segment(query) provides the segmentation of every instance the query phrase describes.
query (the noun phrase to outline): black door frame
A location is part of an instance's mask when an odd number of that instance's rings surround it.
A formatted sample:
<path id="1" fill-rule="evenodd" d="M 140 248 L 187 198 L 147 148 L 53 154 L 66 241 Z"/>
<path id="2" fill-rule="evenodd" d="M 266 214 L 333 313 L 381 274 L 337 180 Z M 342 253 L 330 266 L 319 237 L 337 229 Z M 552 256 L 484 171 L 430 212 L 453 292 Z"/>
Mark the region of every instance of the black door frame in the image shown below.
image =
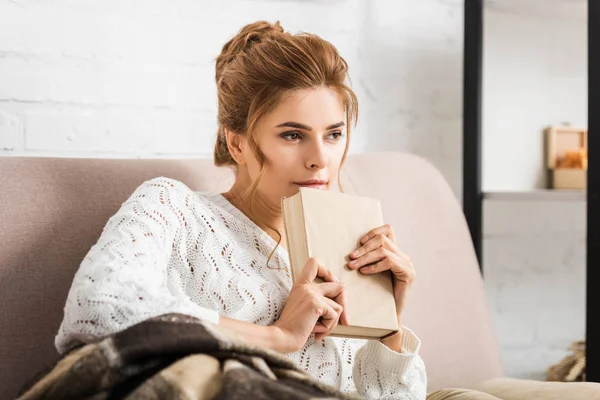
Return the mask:
<path id="1" fill-rule="evenodd" d="M 481 186 L 481 125 L 482 115 L 481 111 L 482 95 L 482 63 L 483 41 L 483 0 L 465 0 L 464 13 L 464 43 L 463 66 L 463 198 L 463 208 L 480 268 L 482 272 L 482 204 L 483 196 Z"/>
<path id="2" fill-rule="evenodd" d="M 593 315 L 595 310 L 600 310 L 600 272 L 599 268 L 600 254 L 600 163 L 590 156 L 588 166 L 587 201 L 587 210 L 586 269 L 587 273 L 586 284 L 586 380 L 593 382 L 600 382 L 600 325 L 597 320 L 597 315 Z M 600 23 L 600 2 L 596 0 L 588 0 L 588 154 L 600 154 L 600 137 L 596 137 L 600 132 L 600 27 L 592 22 Z"/>

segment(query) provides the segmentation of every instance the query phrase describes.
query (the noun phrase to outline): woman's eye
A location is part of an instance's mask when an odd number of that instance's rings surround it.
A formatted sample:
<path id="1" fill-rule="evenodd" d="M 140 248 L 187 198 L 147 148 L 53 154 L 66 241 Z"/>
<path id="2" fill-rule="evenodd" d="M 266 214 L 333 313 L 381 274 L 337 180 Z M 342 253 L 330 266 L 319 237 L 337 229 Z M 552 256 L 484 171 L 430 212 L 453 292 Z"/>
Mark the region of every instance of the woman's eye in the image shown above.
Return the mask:
<path id="1" fill-rule="evenodd" d="M 292 141 L 293 140 L 297 140 L 301 139 L 301 137 L 300 133 L 296 132 L 287 132 L 280 135 L 284 139 Z"/>
<path id="2" fill-rule="evenodd" d="M 342 137 L 342 132 L 338 131 L 334 131 L 336 132 L 332 132 L 328 135 L 331 139 L 336 140 L 337 140 Z"/>

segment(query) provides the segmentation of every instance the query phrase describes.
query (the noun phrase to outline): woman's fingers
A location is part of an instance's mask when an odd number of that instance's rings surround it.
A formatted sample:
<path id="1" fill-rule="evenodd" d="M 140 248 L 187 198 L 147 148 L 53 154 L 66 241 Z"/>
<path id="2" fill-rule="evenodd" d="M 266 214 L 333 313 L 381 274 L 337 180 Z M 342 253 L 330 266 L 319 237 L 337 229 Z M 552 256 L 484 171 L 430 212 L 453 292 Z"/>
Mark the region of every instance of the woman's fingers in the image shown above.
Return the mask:
<path id="1" fill-rule="evenodd" d="M 345 285 L 341 282 L 328 282 L 315 285 L 315 289 L 321 294 L 326 297 L 333 300 L 341 306 L 341 310 L 340 321 L 343 325 L 349 325 L 348 317 L 345 311 L 346 307 Z"/>
<path id="2" fill-rule="evenodd" d="M 327 298 L 323 298 L 324 302 L 323 306 L 324 314 L 317 323 L 313 330 L 316 334 L 315 335 L 315 340 L 320 340 L 330 334 L 333 329 L 337 326 L 340 316 L 342 312 L 342 307 L 336 302 L 332 300 Z"/>
<path id="3" fill-rule="evenodd" d="M 344 288 L 344 284 L 340 282 L 326 282 L 324 283 L 316 284 L 313 289 L 318 293 L 328 298 L 334 298 L 339 296 L 343 292 Z"/>
<path id="4" fill-rule="evenodd" d="M 336 325 L 342 310 L 340 305 L 334 301 L 330 299 L 323 297 L 320 307 L 321 314 L 319 320 L 317 321 L 317 325 L 320 324 L 326 328 L 327 330 L 331 330 Z"/>
<path id="5" fill-rule="evenodd" d="M 349 325 L 349 323 L 346 312 L 344 311 L 346 306 L 346 298 L 344 292 L 344 285 L 338 281 L 329 270 L 323 266 L 312 256 L 307 262 L 301 276 L 299 278 L 299 282 L 306 283 L 314 283 L 315 279 L 320 278 L 324 280 L 324 283 L 319 283 L 315 285 L 317 292 L 326 297 L 334 300 L 341 305 L 342 309 L 340 319 L 341 323 L 345 325 Z"/>
<path id="6" fill-rule="evenodd" d="M 369 264 L 377 263 L 388 257 L 390 254 L 389 250 L 388 250 L 383 247 L 380 247 L 376 249 L 367 253 L 359 258 L 348 263 L 348 267 L 351 269 L 357 269 Z"/>
<path id="7" fill-rule="evenodd" d="M 306 263 L 298 280 L 299 283 L 313 283 L 316 278 L 320 278 L 327 282 L 335 282 L 337 281 L 331 272 L 323 266 L 312 256 Z"/>
<path id="8" fill-rule="evenodd" d="M 377 235 L 372 238 L 363 244 L 363 245 L 349 254 L 352 259 L 356 259 L 384 245 L 385 235 Z"/>
<path id="9" fill-rule="evenodd" d="M 392 265 L 394 265 L 395 264 L 390 261 L 390 258 L 386 258 L 376 263 L 368 265 L 361 268 L 360 267 L 360 272 L 363 274 L 374 274 L 382 272 L 387 270 L 391 270 L 392 269 Z M 396 273 L 398 273 L 397 270 Z"/>
<path id="10" fill-rule="evenodd" d="M 360 241 L 363 244 L 370 240 L 374 237 L 378 235 L 383 235 L 389 238 L 394 242 L 396 241 L 394 231 L 392 225 L 386 224 L 379 227 L 373 229 L 366 234 Z"/>
<path id="11" fill-rule="evenodd" d="M 357 259 L 364 255 L 377 249 L 381 247 L 387 248 L 393 252 L 400 253 L 400 252 L 395 243 L 388 237 L 382 234 L 374 236 L 360 247 L 355 250 L 349 255 L 351 259 Z"/>
<path id="12" fill-rule="evenodd" d="M 298 283 L 311 283 L 317 275 L 319 264 L 315 258 L 310 258 L 305 265 L 298 279 Z"/>
<path id="13" fill-rule="evenodd" d="M 324 333 L 328 332 L 328 329 L 323 325 L 319 322 L 317 322 L 314 327 L 312 331 L 312 333 Z"/>
<path id="14" fill-rule="evenodd" d="M 314 306 L 318 308 L 320 316 L 312 330 L 317 340 L 327 336 L 336 325 L 340 322 L 345 325 L 349 324 L 347 316 L 344 310 L 346 303 L 346 298 L 344 292 L 344 285 L 336 279 L 330 271 L 322 265 L 312 256 L 307 262 L 302 272 L 297 281 L 297 284 L 306 285 L 306 289 L 310 291 L 314 291 L 315 296 L 314 301 Z M 318 284 L 319 278 L 324 282 Z"/>

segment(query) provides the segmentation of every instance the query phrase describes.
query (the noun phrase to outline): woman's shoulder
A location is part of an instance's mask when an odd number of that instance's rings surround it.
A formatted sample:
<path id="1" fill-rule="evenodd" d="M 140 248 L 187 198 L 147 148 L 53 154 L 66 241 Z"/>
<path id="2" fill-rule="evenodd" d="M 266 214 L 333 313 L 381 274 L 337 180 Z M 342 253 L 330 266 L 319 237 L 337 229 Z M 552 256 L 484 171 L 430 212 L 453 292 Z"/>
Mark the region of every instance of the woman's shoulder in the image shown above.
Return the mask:
<path id="1" fill-rule="evenodd" d="M 142 183 L 136 190 L 131 198 L 142 198 L 147 202 L 169 207 L 182 208 L 207 216 L 211 218 L 217 216 L 222 220 L 234 220 L 242 223 L 247 222 L 247 217 L 227 200 L 223 195 L 218 192 L 203 190 L 194 190 L 184 183 L 175 179 L 163 176 L 159 176 L 148 180 Z"/>
<path id="2" fill-rule="evenodd" d="M 160 194 L 168 194 L 174 196 L 184 195 L 191 193 L 193 193 L 189 186 L 178 180 L 164 176 L 159 176 L 147 180 L 140 184 L 136 189 L 134 193 L 149 194 L 153 193 Z"/>
<path id="3" fill-rule="evenodd" d="M 161 204 L 166 204 L 172 202 L 184 201 L 197 200 L 202 203 L 211 203 L 217 194 L 201 191 L 194 191 L 186 184 L 178 180 L 163 176 L 159 176 L 145 181 L 137 187 L 131 197 L 137 197 L 148 198 L 154 200 L 158 199 Z"/>
<path id="4" fill-rule="evenodd" d="M 199 214 L 206 216 L 213 216 L 222 205 L 221 195 L 216 193 L 192 190 L 188 185 L 178 180 L 164 176 L 159 176 L 145 181 L 138 186 L 126 201 L 125 204 L 130 203 L 135 203 L 140 204 L 143 208 L 152 213 L 157 213 L 166 212 L 170 214 L 174 213 L 181 217 L 185 217 L 185 215 L 190 213 Z"/>

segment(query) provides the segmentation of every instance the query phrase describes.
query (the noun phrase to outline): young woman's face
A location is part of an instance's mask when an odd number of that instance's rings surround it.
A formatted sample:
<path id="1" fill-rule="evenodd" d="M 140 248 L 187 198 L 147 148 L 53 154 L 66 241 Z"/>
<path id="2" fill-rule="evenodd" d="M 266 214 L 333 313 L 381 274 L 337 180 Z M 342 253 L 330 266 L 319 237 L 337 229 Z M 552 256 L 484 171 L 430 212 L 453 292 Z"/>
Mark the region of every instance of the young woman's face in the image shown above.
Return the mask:
<path id="1" fill-rule="evenodd" d="M 289 96 L 272 112 L 264 116 L 258 123 L 256 130 L 256 140 L 265 157 L 266 169 L 257 189 L 262 197 L 273 204 L 278 205 L 282 196 L 286 197 L 296 194 L 301 186 L 311 187 L 328 191 L 332 187 L 337 187 L 337 175 L 346 145 L 346 132 L 344 107 L 340 98 L 336 92 L 328 88 L 313 89 L 296 91 Z M 259 173 L 261 167 L 244 140 L 243 144 L 250 178 L 254 181 Z"/>

